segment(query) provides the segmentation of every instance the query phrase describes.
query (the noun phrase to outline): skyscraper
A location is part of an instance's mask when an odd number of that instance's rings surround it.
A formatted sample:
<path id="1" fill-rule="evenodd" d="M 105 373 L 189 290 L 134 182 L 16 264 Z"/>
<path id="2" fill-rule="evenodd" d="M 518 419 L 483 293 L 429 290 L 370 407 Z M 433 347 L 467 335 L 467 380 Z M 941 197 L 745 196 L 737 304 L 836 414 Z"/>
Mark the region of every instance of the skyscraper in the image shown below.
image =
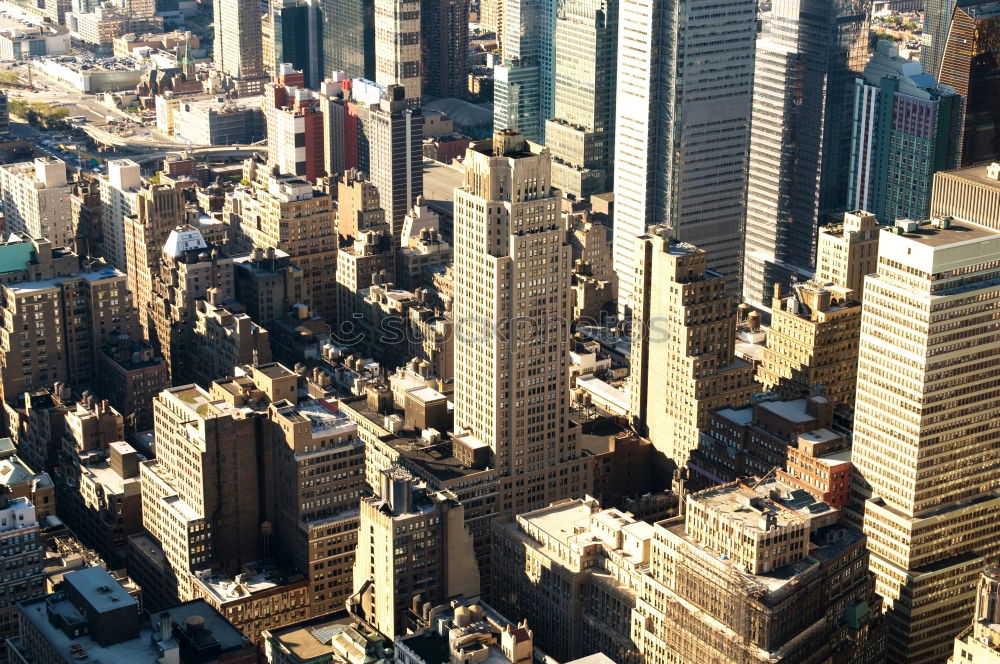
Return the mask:
<path id="1" fill-rule="evenodd" d="M 744 195 L 746 180 L 757 7 L 755 0 L 655 0 L 622 3 L 619 12 L 618 65 L 615 134 L 615 256 L 620 285 L 619 310 L 632 306 L 635 271 L 641 256 L 638 239 L 650 225 L 665 225 L 674 238 L 699 246 L 708 253 L 710 267 L 726 275 L 731 295 L 739 292 Z"/>
<path id="2" fill-rule="evenodd" d="M 976 585 L 983 567 L 1000 556 L 1000 430 L 996 426 L 1000 413 L 995 367 L 1000 364 L 995 322 L 1000 312 L 1000 232 L 967 222 L 942 218 L 929 223 L 903 222 L 881 233 L 876 273 L 865 278 L 854 424 L 852 509 L 863 521 L 878 591 L 889 609 L 888 661 L 920 664 L 943 661 L 952 650 L 952 639 L 970 624 Z"/>
<path id="3" fill-rule="evenodd" d="M 816 236 L 820 222 L 844 207 L 847 197 L 854 81 L 863 68 L 867 57 L 869 0 L 776 0 L 761 14 L 763 29 L 757 42 L 746 214 L 743 290 L 746 302 L 765 309 L 775 282 L 788 283 L 795 277 L 810 278 L 815 261 Z"/>
<path id="4" fill-rule="evenodd" d="M 847 205 L 849 209 L 872 211 L 882 223 L 892 223 L 897 219 L 924 219 L 930 216 L 931 183 L 935 172 L 957 167 L 963 119 L 963 99 L 951 88 L 938 84 L 934 77 L 922 71 L 920 64 L 900 57 L 896 45 L 880 39 L 876 52 L 855 84 L 854 120 Z"/>
<path id="5" fill-rule="evenodd" d="M 258 0 L 214 0 L 214 23 L 215 29 L 214 66 L 223 76 L 228 84 L 241 96 L 258 94 L 262 92 L 266 77 L 263 66 L 263 52 L 261 28 L 261 8 Z"/>
<path id="6" fill-rule="evenodd" d="M 291 64 L 294 70 L 303 72 L 305 86 L 316 90 L 327 72 L 323 72 L 322 19 L 319 0 L 279 0 L 273 4 L 271 18 L 274 35 L 274 62 L 266 63 L 270 70 L 274 70 L 284 63 Z"/>
<path id="7" fill-rule="evenodd" d="M 578 449 L 578 430 L 569 423 L 568 358 L 569 343 L 571 256 L 560 221 L 561 192 L 552 189 L 548 149 L 535 150 L 518 132 L 498 132 L 493 139 L 476 143 L 467 150 L 463 186 L 455 191 L 455 429 L 458 446 L 481 450 L 487 447 L 500 480 L 497 512 L 508 515 L 539 507 L 559 498 L 578 495 L 587 490 Z"/>
<path id="8" fill-rule="evenodd" d="M 503 17 L 505 27 L 501 42 L 502 62 L 495 69 L 494 128 L 498 132 L 507 129 L 519 131 L 530 141 L 544 143 L 544 120 L 552 116 L 553 102 L 554 49 L 553 36 L 556 8 L 556 0 L 500 0 L 504 2 Z"/>
<path id="9" fill-rule="evenodd" d="M 320 0 L 323 30 L 323 57 L 324 77 L 335 71 L 343 71 L 349 78 L 361 78 L 375 80 L 375 48 L 374 3 L 370 0 Z"/>
<path id="10" fill-rule="evenodd" d="M 469 38 L 469 0 L 423 0 L 421 9 L 423 76 L 423 89 L 425 93 L 443 97 L 465 97 L 467 89 Z"/>
<path id="11" fill-rule="evenodd" d="M 1000 159 L 1000 36 L 1000 2 L 981 0 L 977 2 L 965 0 L 955 9 L 943 52 L 939 79 L 942 84 L 950 86 L 965 98 L 965 120 L 962 138 L 960 165 L 966 167 Z"/>
<path id="12" fill-rule="evenodd" d="M 926 72 L 937 78 L 940 73 L 941 62 L 953 12 L 956 6 L 956 0 L 924 0 L 924 17 L 921 35 L 921 46 L 919 61 Z M 961 4 L 967 4 L 970 0 L 962 0 Z"/>
<path id="13" fill-rule="evenodd" d="M 419 105 L 422 93 L 421 4 L 420 0 L 374 0 L 375 44 L 375 81 L 383 86 L 396 85 L 401 86 L 405 91 L 405 98 L 413 106 Z"/>
<path id="14" fill-rule="evenodd" d="M 385 98 L 381 99 L 378 106 L 370 108 L 364 123 L 364 130 L 368 140 L 369 178 L 378 190 L 385 213 L 385 220 L 397 245 L 401 235 L 404 218 L 416 200 L 423 192 L 423 165 L 422 160 L 423 118 L 419 110 L 411 109 L 403 87 L 392 85 L 387 89 Z"/>
<path id="15" fill-rule="evenodd" d="M 613 169 L 618 17 L 618 0 L 570 0 L 559 6 L 555 22 L 554 117 L 546 120 L 545 137 L 553 157 L 553 185 L 568 195 L 582 199 L 611 189 Z"/>
<path id="16" fill-rule="evenodd" d="M 707 268 L 708 254 L 702 249 L 670 239 L 668 229 L 655 227 L 656 234 L 639 239 L 641 256 L 634 285 L 633 316 L 631 407 L 634 426 L 649 439 L 660 453 L 679 467 L 685 467 L 690 451 L 698 447 L 699 431 L 707 427 L 710 411 L 727 406 L 744 406 L 757 389 L 751 364 L 735 357 L 735 307 L 724 276 Z"/>

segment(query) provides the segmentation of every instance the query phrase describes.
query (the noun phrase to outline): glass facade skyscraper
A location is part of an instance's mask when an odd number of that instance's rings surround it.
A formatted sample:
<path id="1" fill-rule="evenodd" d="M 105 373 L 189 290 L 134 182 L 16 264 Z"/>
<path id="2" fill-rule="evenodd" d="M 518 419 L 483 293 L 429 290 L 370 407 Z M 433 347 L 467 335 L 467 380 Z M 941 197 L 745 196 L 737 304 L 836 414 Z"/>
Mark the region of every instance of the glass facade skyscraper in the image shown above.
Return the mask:
<path id="1" fill-rule="evenodd" d="M 752 86 L 757 10 L 756 0 L 636 0 L 620 3 L 619 16 L 614 181 L 615 203 L 614 235 L 615 267 L 620 283 L 619 309 L 624 313 L 630 304 L 639 257 L 638 240 L 651 225 L 665 225 L 674 238 L 695 245 L 709 253 L 709 267 L 727 276 L 730 294 L 738 294 Z"/>
<path id="2" fill-rule="evenodd" d="M 504 24 L 502 49 L 502 64 L 495 69 L 494 127 L 497 132 L 507 129 L 518 130 L 527 140 L 544 143 L 545 120 L 553 115 L 554 33 L 556 10 L 556 0 L 506 0 L 503 13 Z"/>
<path id="3" fill-rule="evenodd" d="M 322 14 L 323 56 L 323 79 L 333 71 L 344 71 L 348 77 L 375 80 L 375 48 L 374 3 L 370 0 L 320 0 L 320 10 Z"/>
<path id="4" fill-rule="evenodd" d="M 855 78 L 861 73 L 867 60 L 869 0 L 775 0 L 762 13 L 762 31 L 757 41 L 746 215 L 743 284 L 745 301 L 755 306 L 768 309 L 774 284 L 812 277 L 819 225 L 846 207 Z"/>

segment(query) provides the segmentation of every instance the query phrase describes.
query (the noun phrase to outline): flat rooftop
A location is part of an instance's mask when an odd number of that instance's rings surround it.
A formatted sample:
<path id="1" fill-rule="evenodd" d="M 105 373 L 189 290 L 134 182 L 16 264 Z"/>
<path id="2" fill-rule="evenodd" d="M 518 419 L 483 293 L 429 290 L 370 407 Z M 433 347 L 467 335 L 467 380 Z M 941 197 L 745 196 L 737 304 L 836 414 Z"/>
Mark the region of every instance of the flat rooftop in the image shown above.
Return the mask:
<path id="1" fill-rule="evenodd" d="M 1000 232 L 980 225 L 958 220 L 953 220 L 948 228 L 940 228 L 927 223 L 921 225 L 917 231 L 900 233 L 901 236 L 929 247 L 942 247 L 989 238 L 1000 236 Z"/>
<path id="2" fill-rule="evenodd" d="M 443 483 L 466 478 L 489 471 L 479 470 L 464 465 L 454 456 L 449 432 L 441 431 L 444 438 L 443 442 L 433 445 L 426 445 L 421 440 L 421 433 L 410 428 L 404 428 L 397 434 L 382 435 L 381 440 L 392 447 L 411 465 L 417 469 L 417 474 Z M 366 396 L 358 396 L 343 400 L 342 404 L 354 411 L 359 415 L 380 428 L 384 427 L 385 415 L 373 411 L 368 405 Z"/>
<path id="3" fill-rule="evenodd" d="M 1000 179 L 995 179 L 987 177 L 989 165 L 984 165 L 950 171 L 939 172 L 935 174 L 935 178 L 939 177 L 957 179 L 972 182 L 1000 190 Z"/>
<path id="4" fill-rule="evenodd" d="M 785 400 L 765 401 L 759 401 L 759 407 L 791 422 L 802 423 L 813 421 L 816 418 L 806 412 L 806 399 Z"/>
<path id="5" fill-rule="evenodd" d="M 128 594 L 125 589 L 114 580 L 106 570 L 101 567 L 87 567 L 64 576 L 64 582 L 76 589 L 96 611 L 103 613 L 129 605 L 135 606 L 138 612 L 138 604 L 135 599 Z"/>
<path id="6" fill-rule="evenodd" d="M 279 642 L 301 661 L 308 661 L 325 655 L 329 655 L 335 652 L 332 642 L 335 637 L 354 624 L 355 620 L 349 615 L 345 613 L 332 619 L 312 625 L 295 625 L 282 629 L 271 631 L 272 637 Z"/>
<path id="7" fill-rule="evenodd" d="M 310 421 L 312 428 L 312 434 L 314 438 L 323 438 L 342 433 L 346 433 L 355 430 L 357 425 L 347 414 L 324 401 L 312 400 L 302 400 L 296 408 L 297 413 Z"/>
<path id="8" fill-rule="evenodd" d="M 453 216 L 454 198 L 454 191 L 464 184 L 464 169 L 459 165 L 454 166 L 428 160 L 423 161 L 423 197 L 430 208 L 449 217 Z"/>

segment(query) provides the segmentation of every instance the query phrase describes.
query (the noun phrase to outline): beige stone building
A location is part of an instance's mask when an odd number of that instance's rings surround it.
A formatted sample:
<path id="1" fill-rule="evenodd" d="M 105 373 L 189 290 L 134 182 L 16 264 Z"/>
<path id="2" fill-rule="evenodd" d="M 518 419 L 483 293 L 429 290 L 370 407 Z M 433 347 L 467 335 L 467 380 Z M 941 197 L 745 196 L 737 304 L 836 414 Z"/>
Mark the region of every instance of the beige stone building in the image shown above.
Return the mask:
<path id="1" fill-rule="evenodd" d="M 207 298 L 196 303 L 189 347 L 191 351 L 185 361 L 189 364 L 188 371 L 199 384 L 207 385 L 217 378 L 232 375 L 238 366 L 249 364 L 263 364 L 271 362 L 271 350 L 268 331 L 259 325 L 238 306 L 219 303 L 217 291 L 210 291 Z"/>
<path id="2" fill-rule="evenodd" d="M 172 230 L 186 222 L 184 195 L 182 188 L 174 186 L 144 183 L 136 195 L 134 214 L 127 214 L 123 219 L 124 231 L 123 235 L 125 263 L 122 269 L 127 273 L 129 289 L 133 294 L 139 324 L 145 339 L 152 339 L 152 300 L 154 296 L 154 275 L 158 274 L 162 249 Z"/>
<path id="3" fill-rule="evenodd" d="M 787 398 L 806 397 L 821 386 L 825 394 L 840 406 L 841 414 L 849 421 L 854 401 L 858 339 L 860 335 L 862 290 L 864 276 L 875 271 L 877 255 L 879 228 L 875 215 L 865 212 L 846 212 L 842 224 L 821 228 L 818 241 L 816 278 L 801 284 L 794 284 L 790 292 L 783 292 L 778 284 L 771 305 L 771 324 L 756 376 L 765 389 L 775 391 Z"/>
<path id="4" fill-rule="evenodd" d="M 188 385 L 165 390 L 154 402 L 157 459 L 140 464 L 143 522 L 146 531 L 157 540 L 169 565 L 175 590 L 180 599 L 190 599 L 189 572 L 211 566 L 229 574 L 241 573 L 243 565 L 256 561 L 261 532 L 257 470 L 256 419 L 252 414 L 212 395 L 198 386 Z"/>
<path id="5" fill-rule="evenodd" d="M 350 600 L 356 611 L 381 633 L 394 636 L 406 634 L 415 625 L 406 617 L 415 601 L 438 605 L 457 595 L 471 597 L 479 595 L 479 571 L 473 551 L 472 537 L 465 523 L 464 509 L 453 494 L 429 491 L 424 487 L 416 486 L 416 479 L 402 467 L 394 467 L 382 472 L 380 486 L 375 495 L 362 500 L 355 575 L 355 596 Z"/>
<path id="6" fill-rule="evenodd" d="M 952 171 L 935 173 L 931 201 L 931 217 L 952 216 L 959 219 L 981 224 L 994 229 L 1000 229 L 1000 164 L 995 163 L 986 165 Z"/>
<path id="7" fill-rule="evenodd" d="M 397 85 L 404 87 L 406 101 L 413 105 L 419 105 L 422 94 L 421 7 L 420 0 L 374 0 L 375 59 L 375 81 L 382 86 Z"/>
<path id="8" fill-rule="evenodd" d="M 454 218 L 454 295 L 455 353 L 454 428 L 465 448 L 487 450 L 500 479 L 499 515 L 515 515 L 561 498 L 588 493 L 592 481 L 581 453 L 577 427 L 570 424 L 568 370 L 571 306 L 571 254 L 560 219 L 561 193 L 551 187 L 551 159 L 548 151 L 531 145 L 517 132 L 504 131 L 469 147 L 466 154 L 463 186 L 455 191 Z"/>
<path id="9" fill-rule="evenodd" d="M 65 163 L 58 158 L 37 158 L 32 162 L 10 164 L 0 167 L 0 208 L 4 214 L 7 232 L 25 233 L 32 238 L 46 238 L 56 247 L 75 247 L 75 239 L 69 212 L 72 187 L 67 180 Z"/>
<path id="10" fill-rule="evenodd" d="M 864 281 L 865 276 L 873 272 L 877 261 L 879 233 L 880 228 L 875 217 L 872 213 L 861 211 L 845 212 L 843 223 L 822 227 L 817 242 L 817 262 L 815 279 L 819 284 L 831 283 L 853 292 L 855 298 L 860 301 L 863 297 Z"/>
<path id="11" fill-rule="evenodd" d="M 734 356 L 735 336 L 735 305 L 726 291 L 726 277 L 708 269 L 708 253 L 692 245 L 668 239 L 665 229 L 662 234 L 647 236 L 642 240 L 639 267 L 634 292 L 643 296 L 634 298 L 630 396 L 634 426 L 653 443 L 660 453 L 679 467 L 685 466 L 691 451 L 698 446 L 699 431 L 707 428 L 710 411 L 729 406 L 744 406 L 756 388 L 751 364 Z"/>
<path id="12" fill-rule="evenodd" d="M 947 660 L 947 664 L 1000 664 L 1000 569 L 995 564 L 984 569 L 977 588 L 972 625 L 955 638 L 953 655 Z"/>
<path id="13" fill-rule="evenodd" d="M 313 313 L 332 320 L 336 312 L 336 278 L 338 241 L 335 226 L 335 214 L 332 197 L 317 190 L 306 180 L 292 175 L 274 175 L 250 159 L 244 166 L 245 184 L 238 187 L 227 199 L 224 213 L 228 223 L 235 229 L 237 246 L 246 253 L 258 248 L 265 251 L 270 248 L 280 249 L 289 255 L 293 264 L 304 271 L 306 304 Z"/>
<path id="14" fill-rule="evenodd" d="M 879 594 L 885 598 L 889 616 L 888 661 L 918 664 L 943 661 L 952 650 L 953 637 L 969 625 L 976 586 L 983 567 L 1000 556 L 1000 477 L 994 470 L 1000 462 L 1000 406 L 996 377 L 1000 355 L 995 326 L 1000 304 L 1000 231 L 946 218 L 920 224 L 903 220 L 880 233 L 877 273 L 866 277 L 861 330 L 852 458 L 855 470 L 852 486 L 853 511 L 863 522 Z"/>
<path id="15" fill-rule="evenodd" d="M 214 52 L 214 67 L 221 74 L 226 84 L 240 96 L 260 94 L 268 78 L 264 68 L 261 24 L 262 10 L 255 0 L 213 0 L 215 33 Z"/>
<path id="16" fill-rule="evenodd" d="M 6 323 L 0 330 L 0 384 L 4 400 L 11 400 L 18 394 L 61 381 L 80 388 L 89 386 L 94 378 L 98 351 L 105 340 L 116 335 L 130 333 L 134 322 L 131 295 L 127 290 L 125 273 L 108 268 L 102 261 L 82 260 L 67 249 L 54 248 L 46 239 L 31 239 L 13 234 L 0 248 L 3 270 L 0 274 L 0 316 Z"/>
<path id="17" fill-rule="evenodd" d="M 608 310 L 617 299 L 618 276 L 613 267 L 613 250 L 608 227 L 596 220 L 588 210 L 577 212 L 566 212 L 563 217 L 566 225 L 568 242 L 572 248 L 574 265 L 573 288 L 574 294 L 573 311 L 574 319 L 585 317 L 595 320 L 599 319 L 602 311 Z"/>
<path id="18" fill-rule="evenodd" d="M 846 661 L 877 663 L 883 661 L 877 602 L 870 573 L 863 568 L 867 555 L 861 535 L 838 524 L 839 513 L 775 480 L 767 478 L 751 486 L 734 483 L 686 496 L 684 515 L 650 524 L 616 509 L 604 509 L 592 498 L 562 501 L 494 527 L 494 607 L 513 620 L 526 619 L 535 633 L 535 645 L 561 662 L 599 651 L 620 664 L 680 664 L 774 662 L 798 664 L 828 662 L 835 652 Z"/>
<path id="19" fill-rule="evenodd" d="M 152 314 L 155 344 L 161 351 L 173 383 L 189 380 L 204 379 L 198 372 L 195 362 L 200 349 L 196 343 L 197 337 L 193 332 L 200 302 L 207 301 L 217 304 L 232 301 L 235 293 L 233 259 L 225 253 L 226 246 L 219 244 L 209 245 L 200 231 L 192 225 L 175 227 L 170 233 L 160 255 L 159 276 L 154 285 L 154 296 L 152 302 Z"/>

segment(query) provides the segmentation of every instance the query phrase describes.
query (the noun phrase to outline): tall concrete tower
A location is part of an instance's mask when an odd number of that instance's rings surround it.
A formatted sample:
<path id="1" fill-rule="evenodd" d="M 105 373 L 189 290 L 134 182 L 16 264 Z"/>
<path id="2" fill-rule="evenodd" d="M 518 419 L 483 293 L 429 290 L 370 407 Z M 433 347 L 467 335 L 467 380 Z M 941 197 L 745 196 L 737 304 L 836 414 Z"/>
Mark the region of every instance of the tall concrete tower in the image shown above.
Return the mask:
<path id="1" fill-rule="evenodd" d="M 223 76 L 226 81 L 240 96 L 260 94 L 266 81 L 266 76 L 263 66 L 263 50 L 261 24 L 262 11 L 259 0 L 214 0 L 214 19 L 215 31 L 214 66 Z"/>
<path id="2" fill-rule="evenodd" d="M 493 139 L 474 143 L 466 153 L 464 185 L 455 191 L 455 426 L 457 445 L 472 448 L 488 447 L 500 481 L 499 513 L 510 515 L 543 506 L 556 499 L 576 495 L 586 488 L 586 460 L 579 456 L 577 428 L 570 425 L 568 379 L 569 325 L 571 314 L 571 253 L 560 222 L 561 191 L 551 189 L 551 162 L 548 150 L 530 145 L 518 132 L 498 132 Z"/>
<path id="3" fill-rule="evenodd" d="M 1000 359 L 996 322 L 1000 314 L 1000 232 L 949 218 L 921 225 L 911 222 L 881 232 L 876 273 L 865 278 L 854 423 L 852 501 L 850 509 L 863 519 L 879 594 L 885 598 L 889 619 L 888 662 L 922 664 L 944 661 L 952 648 L 952 639 L 970 624 L 980 572 L 1000 554 L 1000 472 L 1000 405 L 996 377 Z"/>
<path id="4" fill-rule="evenodd" d="M 653 0 L 621 3 L 619 15 L 614 187 L 615 197 L 615 256 L 620 285 L 620 312 L 632 306 L 634 277 L 640 254 L 639 240 L 649 226 L 664 225 L 675 239 L 696 245 L 708 253 L 710 267 L 727 276 L 730 295 L 738 295 L 743 236 L 742 231 L 749 137 L 757 10 L 756 0 Z"/>

